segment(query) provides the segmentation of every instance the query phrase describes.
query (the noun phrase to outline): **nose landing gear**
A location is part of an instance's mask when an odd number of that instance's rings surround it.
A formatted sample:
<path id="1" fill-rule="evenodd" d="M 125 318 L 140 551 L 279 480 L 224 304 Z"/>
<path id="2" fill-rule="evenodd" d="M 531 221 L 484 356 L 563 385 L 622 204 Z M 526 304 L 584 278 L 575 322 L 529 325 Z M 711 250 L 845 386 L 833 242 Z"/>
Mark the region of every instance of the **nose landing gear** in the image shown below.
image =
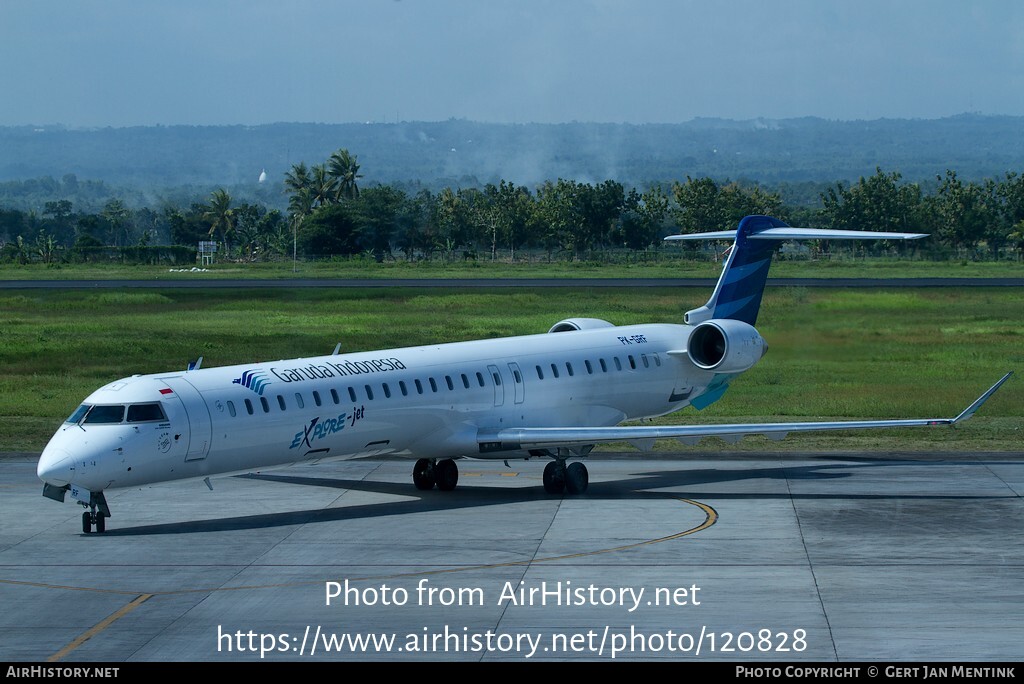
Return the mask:
<path id="1" fill-rule="evenodd" d="M 88 534 L 92 533 L 94 526 L 96 533 L 105 533 L 105 522 L 106 518 L 110 517 L 110 511 L 102 491 L 101 492 L 90 492 L 90 500 L 88 504 L 82 504 L 88 506 L 89 510 L 83 512 L 82 517 L 82 523 L 83 533 Z"/>

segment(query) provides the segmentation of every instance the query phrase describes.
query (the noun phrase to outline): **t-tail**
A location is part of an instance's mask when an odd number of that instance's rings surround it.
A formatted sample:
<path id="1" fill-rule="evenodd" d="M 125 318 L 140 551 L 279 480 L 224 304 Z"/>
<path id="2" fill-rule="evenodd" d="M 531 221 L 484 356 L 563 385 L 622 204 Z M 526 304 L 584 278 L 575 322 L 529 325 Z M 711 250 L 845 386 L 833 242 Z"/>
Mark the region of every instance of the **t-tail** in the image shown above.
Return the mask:
<path id="1" fill-rule="evenodd" d="M 750 214 L 741 220 L 736 230 L 684 234 L 669 236 L 665 240 L 734 240 L 716 287 L 707 303 L 686 313 L 684 321 L 692 326 L 711 319 L 731 319 L 754 325 L 757 318 L 773 254 L 781 242 L 792 240 L 867 240 L 874 239 L 905 240 L 922 238 L 928 234 L 795 228 L 773 217 Z"/>

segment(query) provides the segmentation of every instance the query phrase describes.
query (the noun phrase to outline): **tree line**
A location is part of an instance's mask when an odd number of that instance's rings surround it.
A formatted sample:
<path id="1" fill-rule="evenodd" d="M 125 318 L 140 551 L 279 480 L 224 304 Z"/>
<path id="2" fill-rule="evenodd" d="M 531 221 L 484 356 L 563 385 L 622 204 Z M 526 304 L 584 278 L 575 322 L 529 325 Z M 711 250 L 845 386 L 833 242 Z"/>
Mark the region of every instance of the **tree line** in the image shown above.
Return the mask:
<path id="1" fill-rule="evenodd" d="M 183 263 L 195 258 L 195 247 L 200 240 L 217 240 L 221 257 L 243 261 L 272 260 L 295 256 L 319 258 L 367 255 L 377 260 L 455 258 L 519 260 L 529 255 L 563 259 L 599 259 L 610 252 L 658 252 L 666 234 L 731 229 L 747 214 L 770 214 L 797 226 L 930 233 L 929 254 L 941 258 L 1020 258 L 1024 250 L 1024 177 L 1011 171 L 998 179 L 965 182 L 951 169 L 926 191 L 919 184 L 902 182 L 901 174 L 880 169 L 854 183 L 835 183 L 821 192 L 818 206 L 786 204 L 780 194 L 753 183 L 722 181 L 703 176 L 637 190 L 610 179 L 592 183 L 570 179 L 547 180 L 533 189 L 505 180 L 476 187 L 410 190 L 393 184 L 360 188 L 362 175 L 358 158 L 341 148 L 320 164 L 297 163 L 285 175 L 280 187 L 288 199 L 286 212 L 255 202 L 235 202 L 225 188 L 214 190 L 206 202 L 130 210 L 120 199 L 110 199 L 99 212 L 78 212 L 67 198 L 48 201 L 40 213 L 0 208 L 0 259 L 9 263 L 119 260 Z M 867 249 L 884 252 L 890 247 L 882 242 Z"/>

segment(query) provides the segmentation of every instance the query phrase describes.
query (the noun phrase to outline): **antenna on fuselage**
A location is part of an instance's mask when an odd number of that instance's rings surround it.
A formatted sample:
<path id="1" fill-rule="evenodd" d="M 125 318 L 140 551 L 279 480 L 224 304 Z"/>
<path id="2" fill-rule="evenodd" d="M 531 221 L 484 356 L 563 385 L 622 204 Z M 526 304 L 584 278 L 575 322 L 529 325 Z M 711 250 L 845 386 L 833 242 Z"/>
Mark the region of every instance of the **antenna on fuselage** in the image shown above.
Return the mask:
<path id="1" fill-rule="evenodd" d="M 204 357 L 200 356 L 197 360 L 189 362 L 187 367 L 186 372 L 200 369 Z"/>
<path id="2" fill-rule="evenodd" d="M 331 355 L 337 355 L 340 353 L 341 347 L 341 342 L 339 342 L 334 349 Z"/>

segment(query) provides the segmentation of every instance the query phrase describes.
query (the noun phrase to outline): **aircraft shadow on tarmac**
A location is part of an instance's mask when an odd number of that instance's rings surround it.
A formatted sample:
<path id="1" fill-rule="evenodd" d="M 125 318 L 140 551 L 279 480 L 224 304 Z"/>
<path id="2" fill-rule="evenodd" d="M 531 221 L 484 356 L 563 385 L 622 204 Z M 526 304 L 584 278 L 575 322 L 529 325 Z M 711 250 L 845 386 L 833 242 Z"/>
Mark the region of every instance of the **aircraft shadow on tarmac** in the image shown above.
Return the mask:
<path id="1" fill-rule="evenodd" d="M 553 501 L 556 497 L 546 493 L 541 485 L 506 487 L 462 485 L 453 491 L 418 491 L 408 482 L 386 482 L 361 479 L 326 478 L 277 474 L 248 474 L 239 478 L 309 486 L 418 498 L 335 508 L 321 508 L 275 513 L 108 529 L 104 536 L 121 536 L 200 533 L 267 528 L 315 523 L 539 501 Z M 629 479 L 592 482 L 586 494 L 576 500 L 589 501 L 675 499 L 683 497 L 705 499 L 756 499 L 887 500 L 897 498 L 904 500 L 965 500 L 1015 498 L 1011 495 L 999 496 L 896 494 L 760 492 L 687 492 L 688 488 L 702 485 L 760 479 L 775 480 L 829 480 L 854 477 L 853 469 L 908 465 L 905 461 L 872 462 L 868 463 L 834 463 L 790 467 L 782 466 L 730 469 L 702 468 L 633 473 Z M 648 491 L 670 489 L 674 491 Z"/>

